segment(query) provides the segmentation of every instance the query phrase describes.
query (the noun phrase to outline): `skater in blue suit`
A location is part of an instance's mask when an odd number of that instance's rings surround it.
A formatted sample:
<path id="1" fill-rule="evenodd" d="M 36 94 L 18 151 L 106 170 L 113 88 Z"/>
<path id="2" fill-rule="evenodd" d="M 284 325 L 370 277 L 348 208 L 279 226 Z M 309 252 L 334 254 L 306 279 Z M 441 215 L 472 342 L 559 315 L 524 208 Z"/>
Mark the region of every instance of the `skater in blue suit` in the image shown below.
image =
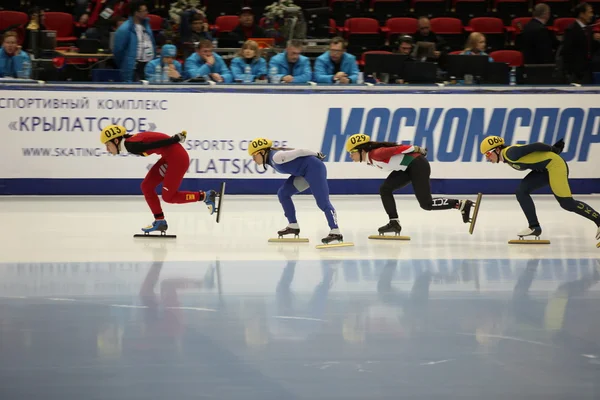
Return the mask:
<path id="1" fill-rule="evenodd" d="M 330 229 L 329 235 L 321 240 L 323 244 L 328 244 L 334 241 L 343 242 L 343 237 L 338 227 L 336 213 L 329 199 L 329 191 L 326 167 L 322 160 L 326 157 L 321 153 L 302 149 L 275 148 L 271 140 L 263 138 L 259 138 L 249 141 L 248 152 L 256 163 L 265 167 L 269 165 L 278 172 L 291 175 L 278 191 L 278 196 L 288 222 L 288 226 L 282 230 L 278 231 L 278 236 L 291 235 L 299 236 L 300 230 L 296 217 L 296 211 L 291 196 L 304 191 L 310 187 L 319 208 L 325 213 Z"/>

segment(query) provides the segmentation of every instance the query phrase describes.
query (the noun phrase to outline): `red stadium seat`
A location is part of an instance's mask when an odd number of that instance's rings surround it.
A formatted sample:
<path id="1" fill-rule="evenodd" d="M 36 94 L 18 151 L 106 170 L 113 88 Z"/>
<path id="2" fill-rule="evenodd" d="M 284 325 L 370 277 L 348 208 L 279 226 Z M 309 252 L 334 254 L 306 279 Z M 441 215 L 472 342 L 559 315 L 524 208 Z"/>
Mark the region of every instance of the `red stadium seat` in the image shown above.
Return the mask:
<path id="1" fill-rule="evenodd" d="M 44 17 L 45 15 L 44 24 L 48 30 L 53 30 L 57 32 L 57 42 L 75 42 L 78 38 L 74 34 L 74 20 L 72 15 L 67 13 L 59 12 L 45 12 Z"/>
<path id="2" fill-rule="evenodd" d="M 509 64 L 510 67 L 519 67 L 523 65 L 523 56 L 520 51 L 512 50 L 501 50 L 495 51 L 488 55 L 496 62 L 501 62 Z"/>

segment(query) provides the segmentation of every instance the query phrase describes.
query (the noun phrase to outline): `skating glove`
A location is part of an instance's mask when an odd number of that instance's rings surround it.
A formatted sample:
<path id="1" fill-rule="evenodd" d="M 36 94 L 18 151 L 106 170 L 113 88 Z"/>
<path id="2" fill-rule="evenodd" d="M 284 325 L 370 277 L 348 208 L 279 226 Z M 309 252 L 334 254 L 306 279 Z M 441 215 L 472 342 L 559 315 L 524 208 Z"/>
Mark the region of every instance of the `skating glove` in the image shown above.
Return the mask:
<path id="1" fill-rule="evenodd" d="M 557 154 L 561 154 L 564 149 L 565 143 L 563 139 L 561 139 L 555 143 L 552 147 L 552 151 Z"/>
<path id="2" fill-rule="evenodd" d="M 185 131 L 181 131 L 183 132 L 178 133 L 172 136 L 175 138 L 181 143 L 183 143 L 185 142 L 187 137 L 187 132 Z"/>
<path id="3" fill-rule="evenodd" d="M 321 152 L 317 152 L 316 157 L 320 160 L 324 160 L 326 157 L 326 155 Z"/>
<path id="4" fill-rule="evenodd" d="M 417 146 L 413 146 L 416 152 L 417 152 L 425 156 L 427 155 L 427 149 L 425 147 Z"/>

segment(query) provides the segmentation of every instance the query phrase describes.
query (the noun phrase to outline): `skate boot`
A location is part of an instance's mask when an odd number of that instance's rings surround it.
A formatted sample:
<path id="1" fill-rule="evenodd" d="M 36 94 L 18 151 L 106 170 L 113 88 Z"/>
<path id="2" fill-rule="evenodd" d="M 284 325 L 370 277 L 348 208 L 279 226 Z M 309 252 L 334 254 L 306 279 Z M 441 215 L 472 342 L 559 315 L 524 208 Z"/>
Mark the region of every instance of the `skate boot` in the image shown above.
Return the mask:
<path id="1" fill-rule="evenodd" d="M 155 220 L 151 225 L 141 229 L 146 234 L 157 231 L 164 235 L 168 228 L 168 226 L 166 220 Z"/>
<path id="2" fill-rule="evenodd" d="M 542 231 L 541 227 L 537 226 L 538 227 L 530 227 L 523 230 L 516 235 L 520 237 L 518 238 L 524 238 L 528 236 L 534 236 L 538 239 L 542 232 Z"/>
<path id="3" fill-rule="evenodd" d="M 332 229 L 328 235 L 328 236 L 322 239 L 322 243 L 327 245 L 334 241 L 343 242 L 343 236 L 340 232 L 339 229 Z"/>
<path id="4" fill-rule="evenodd" d="M 471 209 L 475 203 L 473 201 L 469 200 L 461 200 L 460 203 L 459 209 L 462 215 L 463 221 L 464 223 L 468 223 L 471 222 Z"/>
<path id="5" fill-rule="evenodd" d="M 299 237 L 300 230 L 298 225 L 297 223 L 295 224 L 290 224 L 285 228 L 277 232 L 279 239 L 283 238 L 283 236 L 288 235 L 294 235 L 294 239 Z"/>
<path id="6" fill-rule="evenodd" d="M 393 232 L 396 234 L 394 235 L 400 235 L 402 228 L 398 221 L 394 219 L 389 221 L 389 223 L 379 228 L 378 229 L 379 234 L 382 235 Z"/>
<path id="7" fill-rule="evenodd" d="M 216 201 L 218 194 L 215 190 L 209 190 L 205 192 L 205 197 L 204 202 L 209 210 L 209 214 L 211 215 L 215 212 L 216 208 Z"/>
<path id="8" fill-rule="evenodd" d="M 600 226 L 599 226 L 595 237 L 597 239 L 595 240 L 600 240 Z"/>

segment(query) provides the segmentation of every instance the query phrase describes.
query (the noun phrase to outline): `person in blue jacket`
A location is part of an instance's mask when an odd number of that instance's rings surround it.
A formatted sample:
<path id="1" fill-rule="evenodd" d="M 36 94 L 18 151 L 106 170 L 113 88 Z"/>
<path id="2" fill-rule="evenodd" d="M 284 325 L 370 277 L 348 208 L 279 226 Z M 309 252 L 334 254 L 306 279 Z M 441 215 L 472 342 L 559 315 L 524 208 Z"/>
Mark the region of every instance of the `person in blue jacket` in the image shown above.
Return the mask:
<path id="1" fill-rule="evenodd" d="M 113 54 L 116 64 L 121 72 L 122 80 L 126 82 L 138 81 L 144 78 L 144 73 L 146 64 L 155 58 L 156 50 L 156 43 L 147 17 L 148 13 L 147 5 L 142 1 L 135 0 L 130 3 L 130 18 L 116 30 L 113 49 Z"/>
<path id="2" fill-rule="evenodd" d="M 224 83 L 231 83 L 233 79 L 231 72 L 222 57 L 215 53 L 213 53 L 213 46 L 211 42 L 207 40 L 201 40 L 198 44 L 196 52 L 186 59 L 184 66 L 186 76 L 188 79 L 200 77 L 205 77 L 215 82 Z"/>
<path id="3" fill-rule="evenodd" d="M 257 42 L 248 39 L 243 45 L 238 56 L 231 61 L 231 72 L 235 81 L 245 81 L 246 78 L 251 82 L 253 82 L 257 79 L 264 79 L 267 75 L 267 64 L 265 59 L 261 57 L 259 46 Z M 246 77 L 246 69 L 250 65 L 251 71 L 250 77 Z"/>
<path id="4" fill-rule="evenodd" d="M 256 164 L 261 165 L 266 169 L 267 164 L 280 173 L 291 175 L 278 191 L 278 196 L 288 222 L 288 226 L 278 232 L 279 237 L 292 234 L 298 237 L 300 230 L 291 196 L 304 191 L 310 187 L 318 206 L 325 214 L 330 230 L 329 235 L 321 240 L 325 245 L 333 241 L 343 242 L 343 237 L 338 226 L 336 212 L 329 199 L 329 189 L 327 179 L 327 169 L 323 162 L 325 155 L 310 150 L 281 148 L 274 147 L 271 140 L 263 138 L 255 138 L 248 143 L 248 152 Z"/>
<path id="5" fill-rule="evenodd" d="M 311 66 L 309 59 L 301 54 L 303 46 L 302 42 L 299 40 L 290 40 L 285 51 L 271 58 L 269 64 L 269 74 L 273 74 L 273 68 L 277 69 L 276 75 L 282 76 L 280 81 L 284 83 L 305 83 L 311 80 L 312 76 Z"/>
<path id="6" fill-rule="evenodd" d="M 8 77 L 29 79 L 31 74 L 31 63 L 29 55 L 25 51 L 18 49 L 17 33 L 13 31 L 8 31 L 3 36 L 2 48 L 0 51 L 0 77 Z"/>
<path id="7" fill-rule="evenodd" d="M 147 64 L 145 68 L 145 79 L 152 83 L 162 83 L 171 81 L 171 79 L 176 79 L 181 78 L 182 72 L 182 67 L 180 62 L 175 59 L 177 52 L 177 48 L 171 44 L 167 44 L 162 47 L 160 56 Z"/>
<path id="8" fill-rule="evenodd" d="M 340 37 L 335 37 L 331 39 L 329 50 L 317 58 L 314 67 L 314 80 L 318 83 L 339 83 L 344 84 L 353 83 L 357 83 L 359 71 L 355 56 L 346 52 L 346 43 L 344 39 Z"/>

